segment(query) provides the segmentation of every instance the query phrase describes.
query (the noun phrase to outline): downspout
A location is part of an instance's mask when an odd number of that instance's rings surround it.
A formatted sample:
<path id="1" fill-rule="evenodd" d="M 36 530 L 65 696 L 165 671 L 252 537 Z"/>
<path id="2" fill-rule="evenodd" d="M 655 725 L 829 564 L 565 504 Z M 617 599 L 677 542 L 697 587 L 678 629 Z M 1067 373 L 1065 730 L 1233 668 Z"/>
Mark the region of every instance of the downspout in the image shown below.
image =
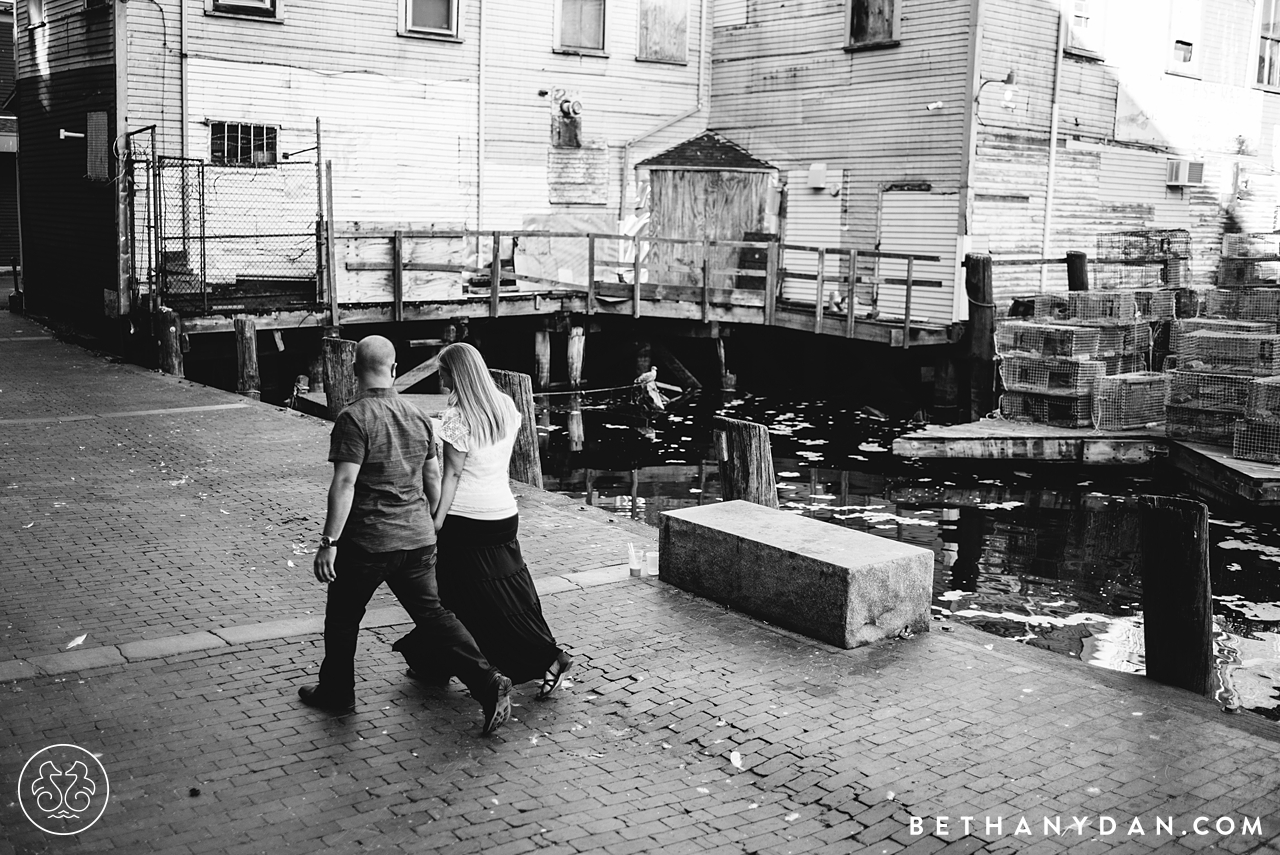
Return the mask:
<path id="1" fill-rule="evenodd" d="M 1049 132 L 1049 145 L 1046 193 L 1043 220 L 1042 250 L 1041 257 L 1048 258 L 1057 156 L 1057 139 L 1059 124 L 1059 99 L 1067 21 L 1065 14 L 1059 10 L 1058 34 L 1053 83 Z M 1044 291 L 1047 284 L 1048 264 L 1041 264 L 1040 292 Z"/>
<path id="2" fill-rule="evenodd" d="M 977 152 L 978 124 L 975 119 L 977 107 L 975 100 L 980 85 L 982 48 L 982 16 L 984 0 L 971 0 L 971 40 L 969 46 L 968 71 L 964 95 L 965 110 L 962 133 L 965 146 L 961 166 L 960 191 L 959 232 L 966 251 L 972 250 L 971 239 L 973 228 L 973 210 L 974 200 L 973 173 Z M 961 299 L 963 289 L 957 284 L 953 298 L 953 317 L 956 321 L 968 319 L 968 302 Z"/>
<path id="3" fill-rule="evenodd" d="M 708 24 L 707 16 L 708 0 L 700 0 L 699 8 L 700 36 L 696 90 L 697 94 L 695 106 L 665 121 L 653 128 L 627 141 L 624 145 L 622 164 L 619 211 L 618 217 L 620 221 L 626 217 L 626 211 L 628 178 L 631 167 L 630 160 L 632 146 L 702 111 L 704 104 L 704 67 L 710 64 L 707 49 L 708 33 L 711 28 Z"/>
<path id="4" fill-rule="evenodd" d="M 482 230 L 484 222 L 486 129 L 485 120 L 486 97 L 485 26 L 485 2 L 480 2 L 479 7 L 477 46 L 478 57 L 477 98 L 477 167 L 476 230 Z M 477 253 L 479 250 L 479 237 L 477 237 Z"/>
<path id="5" fill-rule="evenodd" d="M 180 123 L 180 155 L 185 158 L 189 156 L 188 147 L 188 78 L 187 5 L 190 0 L 179 0 L 180 8 L 179 24 L 180 34 L 180 67 L 179 71 L 180 99 L 179 119 Z"/>

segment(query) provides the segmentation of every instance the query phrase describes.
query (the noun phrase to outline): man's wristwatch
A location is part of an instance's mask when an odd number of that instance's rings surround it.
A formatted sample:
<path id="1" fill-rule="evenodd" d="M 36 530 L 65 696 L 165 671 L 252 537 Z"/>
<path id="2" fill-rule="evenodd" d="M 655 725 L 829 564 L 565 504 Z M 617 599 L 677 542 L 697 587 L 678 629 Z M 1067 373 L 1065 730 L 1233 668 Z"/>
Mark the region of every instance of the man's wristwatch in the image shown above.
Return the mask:
<path id="1" fill-rule="evenodd" d="M 330 537 L 326 535 L 321 535 L 320 540 L 320 548 L 325 549 L 338 546 L 338 539 Z"/>

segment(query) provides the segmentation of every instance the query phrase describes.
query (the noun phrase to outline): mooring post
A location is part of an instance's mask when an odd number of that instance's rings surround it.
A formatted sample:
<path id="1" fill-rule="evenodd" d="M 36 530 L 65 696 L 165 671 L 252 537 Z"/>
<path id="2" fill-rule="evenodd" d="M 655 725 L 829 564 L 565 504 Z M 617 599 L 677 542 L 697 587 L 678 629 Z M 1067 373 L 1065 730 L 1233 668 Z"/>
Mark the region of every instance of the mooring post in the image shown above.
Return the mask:
<path id="1" fill-rule="evenodd" d="M 252 318 L 242 316 L 233 319 L 236 344 L 238 376 L 237 381 L 237 393 L 255 400 L 260 400 L 260 391 L 261 387 L 258 362 L 256 323 Z"/>
<path id="2" fill-rule="evenodd" d="M 1212 693 L 1213 645 L 1212 597 L 1208 557 L 1208 507 L 1201 502 L 1162 496 L 1142 496 L 1139 501 L 1141 521 L 1142 591 L 1146 673 L 1150 678 L 1204 695 Z"/>
<path id="3" fill-rule="evenodd" d="M 323 353 L 318 349 L 313 355 L 309 362 L 308 370 L 309 392 L 324 392 L 324 380 L 323 376 L 324 364 Z"/>
<path id="4" fill-rule="evenodd" d="M 580 451 L 584 448 L 585 436 L 581 405 L 582 400 L 580 395 L 572 394 L 569 398 L 569 408 L 567 425 L 570 447 L 570 451 Z"/>
<path id="5" fill-rule="evenodd" d="M 1086 253 L 1078 251 L 1067 251 L 1066 256 L 1066 261 L 1068 284 L 1069 291 L 1089 291 L 1088 272 L 1088 259 Z"/>
<path id="6" fill-rule="evenodd" d="M 511 456 L 508 475 L 512 479 L 541 489 L 543 485 L 533 397 L 532 380 L 527 374 L 491 368 L 490 373 L 499 389 L 511 396 L 522 418 L 520 430 Z"/>
<path id="7" fill-rule="evenodd" d="M 341 411 L 355 398 L 357 389 L 354 368 L 356 343 L 334 337 L 327 337 L 322 340 L 324 367 L 323 372 L 326 396 L 330 417 L 335 420 Z"/>
<path id="8" fill-rule="evenodd" d="M 765 426 L 746 421 L 717 416 L 714 420 L 716 452 L 720 470 L 721 491 L 724 501 L 743 500 L 773 508 L 779 506 L 768 431 Z"/>
<path id="9" fill-rule="evenodd" d="M 585 351 L 585 328 L 581 326 L 570 326 L 567 343 L 567 355 L 568 377 L 570 387 L 574 389 L 582 388 L 582 374 Z"/>
<path id="10" fill-rule="evenodd" d="M 181 344 L 182 328 L 180 316 L 172 309 L 160 305 L 153 314 L 154 329 L 159 341 L 159 368 L 164 373 L 181 377 L 185 376 Z"/>
<path id="11" fill-rule="evenodd" d="M 534 351 L 536 375 L 534 379 L 535 389 L 544 390 L 549 386 L 551 378 L 551 352 L 550 331 L 546 328 L 534 330 Z"/>
<path id="12" fill-rule="evenodd" d="M 982 417 L 994 410 L 995 362 L 995 345 L 994 340 L 995 312 L 991 256 L 986 254 L 971 253 L 965 255 L 966 289 L 969 305 L 969 320 L 966 330 L 966 351 L 969 362 L 969 414 L 971 422 Z"/>

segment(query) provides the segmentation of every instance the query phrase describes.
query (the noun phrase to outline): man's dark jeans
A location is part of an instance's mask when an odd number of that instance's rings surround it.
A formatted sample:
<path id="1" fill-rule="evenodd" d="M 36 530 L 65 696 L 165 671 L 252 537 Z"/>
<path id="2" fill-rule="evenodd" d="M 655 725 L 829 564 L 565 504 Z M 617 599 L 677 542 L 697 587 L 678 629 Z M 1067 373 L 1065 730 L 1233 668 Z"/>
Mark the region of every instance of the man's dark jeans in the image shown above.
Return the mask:
<path id="1" fill-rule="evenodd" d="M 441 605 L 436 581 L 436 557 L 434 545 L 417 549 L 372 554 L 348 543 L 338 548 L 335 564 L 336 579 L 328 585 L 324 635 L 325 656 L 320 672 L 320 691 L 327 699 L 348 700 L 354 696 L 354 661 L 360 624 L 373 593 L 385 581 L 414 621 L 419 631 L 425 634 L 441 657 L 442 671 L 457 675 L 477 699 L 482 701 L 494 692 L 490 687 L 491 676 L 496 673 L 476 644 L 472 636 L 454 614 Z"/>

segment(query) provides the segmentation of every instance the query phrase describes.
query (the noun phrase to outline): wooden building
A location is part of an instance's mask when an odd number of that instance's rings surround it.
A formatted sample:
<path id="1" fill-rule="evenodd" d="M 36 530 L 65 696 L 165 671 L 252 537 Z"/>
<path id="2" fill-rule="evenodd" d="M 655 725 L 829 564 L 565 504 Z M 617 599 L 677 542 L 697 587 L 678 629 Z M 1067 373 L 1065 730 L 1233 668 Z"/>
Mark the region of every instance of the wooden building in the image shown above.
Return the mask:
<path id="1" fill-rule="evenodd" d="M 230 252 L 213 244 L 215 231 L 285 213 L 294 247 L 303 254 L 318 211 L 317 182 L 300 163 L 333 160 L 333 211 L 338 230 L 571 228 L 616 231 L 619 214 L 635 200 L 630 164 L 704 128 L 709 98 L 709 0 L 379 0 L 357 4 L 290 0 L 17 0 L 18 108 L 24 152 L 21 176 L 29 306 L 94 327 L 125 313 L 152 271 L 137 259 L 151 253 L 177 282 L 212 274 Z M 146 185 L 152 154 L 169 162 L 185 195 L 176 201 Z M 156 216 L 182 231 L 181 247 L 148 247 Z M 237 181 L 247 189 L 217 202 L 211 194 Z M 197 263 L 189 243 L 195 234 L 207 245 Z M 134 152 L 139 169 L 126 169 L 125 152 Z M 155 126 L 154 152 L 146 127 Z"/>
<path id="2" fill-rule="evenodd" d="M 1225 231 L 1270 232 L 1276 229 L 1280 148 L 1280 13 L 1252 0 L 1063 0 L 814 0 L 716 0 L 711 127 L 783 170 L 787 178 L 786 242 L 934 253 L 942 262 L 917 265 L 916 275 L 938 284 L 915 292 L 911 313 L 932 321 L 963 320 L 967 312 L 958 265 L 965 251 L 989 252 L 999 257 L 1053 258 L 1075 249 L 1093 255 L 1098 234 L 1141 229 L 1186 229 L 1192 235 L 1194 284 L 1212 285 Z M 1058 268 L 997 268 L 997 301 L 1043 286 L 1065 288 L 1065 272 Z M 892 313 L 903 271 L 862 263 L 858 277 L 880 289 L 880 305 Z M 814 299 L 799 281 L 782 294 L 794 302 Z"/>

